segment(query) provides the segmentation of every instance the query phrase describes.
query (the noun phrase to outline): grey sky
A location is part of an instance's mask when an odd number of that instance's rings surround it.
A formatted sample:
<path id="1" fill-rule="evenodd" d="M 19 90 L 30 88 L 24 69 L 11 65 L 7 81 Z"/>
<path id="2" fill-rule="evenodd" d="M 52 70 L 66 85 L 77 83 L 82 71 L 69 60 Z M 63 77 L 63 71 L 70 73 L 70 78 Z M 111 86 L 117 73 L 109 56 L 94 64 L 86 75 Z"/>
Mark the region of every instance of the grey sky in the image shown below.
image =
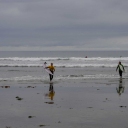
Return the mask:
<path id="1" fill-rule="evenodd" d="M 17 47 L 24 49 L 24 47 L 28 48 L 30 47 L 38 50 L 42 49 L 53 50 L 64 50 L 69 49 L 73 50 L 104 49 L 115 49 L 126 50 L 128 46 L 128 1 L 126 0 L 67 0 L 0 0 L 0 43 L 1 49 L 8 47 L 8 48 Z"/>

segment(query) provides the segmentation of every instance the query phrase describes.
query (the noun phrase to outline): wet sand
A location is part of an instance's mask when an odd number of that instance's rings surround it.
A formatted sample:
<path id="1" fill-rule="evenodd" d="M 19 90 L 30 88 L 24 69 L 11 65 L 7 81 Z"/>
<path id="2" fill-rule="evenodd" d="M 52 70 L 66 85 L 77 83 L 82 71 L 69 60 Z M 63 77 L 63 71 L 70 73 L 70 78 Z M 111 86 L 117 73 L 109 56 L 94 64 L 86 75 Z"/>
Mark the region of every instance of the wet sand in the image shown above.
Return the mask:
<path id="1" fill-rule="evenodd" d="M 127 120 L 128 116 L 128 84 L 127 79 L 123 79 L 120 83 L 119 79 L 92 79 L 88 80 L 75 80 L 58 82 L 54 81 L 50 86 L 49 82 L 35 83 L 30 83 L 28 82 L 24 83 L 8 82 L 4 82 L 0 84 L 0 128 L 39 128 L 39 127 L 58 128 L 109 128 L 107 127 L 114 128 L 128 128 L 128 122 Z M 123 90 L 121 94 L 120 94 L 118 89 Z"/>

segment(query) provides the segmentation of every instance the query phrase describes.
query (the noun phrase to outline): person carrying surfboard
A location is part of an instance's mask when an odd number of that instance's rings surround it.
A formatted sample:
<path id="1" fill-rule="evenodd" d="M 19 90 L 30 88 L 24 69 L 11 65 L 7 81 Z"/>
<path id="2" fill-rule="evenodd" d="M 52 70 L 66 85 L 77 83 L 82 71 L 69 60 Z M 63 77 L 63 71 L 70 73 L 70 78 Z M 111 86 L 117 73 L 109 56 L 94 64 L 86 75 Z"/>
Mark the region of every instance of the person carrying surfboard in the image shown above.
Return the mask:
<path id="1" fill-rule="evenodd" d="M 51 63 L 51 65 L 45 68 L 47 68 L 53 73 L 51 74 L 50 75 L 49 73 L 50 81 L 52 81 L 53 77 L 53 75 L 51 75 L 54 74 L 55 70 L 55 66 L 54 68 L 53 63 Z"/>
<path id="2" fill-rule="evenodd" d="M 121 63 L 121 61 L 119 61 L 119 63 L 116 69 L 116 72 L 119 68 L 119 74 L 122 79 L 122 75 L 123 71 L 125 71 L 124 67 Z"/>

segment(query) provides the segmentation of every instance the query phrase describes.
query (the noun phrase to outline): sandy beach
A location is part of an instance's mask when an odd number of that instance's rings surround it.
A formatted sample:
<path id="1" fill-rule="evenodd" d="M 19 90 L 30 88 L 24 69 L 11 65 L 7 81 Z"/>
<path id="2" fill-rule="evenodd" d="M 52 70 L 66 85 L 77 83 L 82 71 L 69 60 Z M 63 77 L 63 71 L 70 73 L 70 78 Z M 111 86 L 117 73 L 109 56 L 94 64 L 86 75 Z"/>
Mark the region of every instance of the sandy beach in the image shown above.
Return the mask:
<path id="1" fill-rule="evenodd" d="M 128 128 L 128 120 L 127 122 L 128 114 L 128 69 L 127 71 L 128 63 L 128 52 L 99 52 L 86 52 L 86 55 L 91 56 L 88 58 L 82 58 L 85 56 L 85 52 L 18 52 L 1 52 L 0 65 L 0 128 L 38 128 L 42 127 L 51 128 Z M 46 60 L 48 65 L 53 62 L 56 70 L 54 74 L 53 84 L 49 84 L 49 74 L 43 69 L 43 65 Z M 125 66 L 125 71 L 123 74 L 123 78 L 124 79 L 120 80 L 118 72 L 116 72 L 116 67 L 120 58 Z M 118 55 L 125 55 L 121 59 Z"/>
<path id="2" fill-rule="evenodd" d="M 127 93 L 128 93 L 127 86 L 128 84 L 127 79 L 123 79 L 121 85 L 119 79 L 92 79 L 88 80 L 66 81 L 58 82 L 54 81 L 52 85 L 53 85 L 52 91 L 49 91 L 50 83 L 45 81 L 41 83 L 36 82 L 31 83 L 27 82 L 26 83 L 14 82 L 2 82 L 0 85 L 0 99 L 1 103 L 0 112 L 0 128 L 37 128 L 42 127 L 55 128 L 59 127 L 64 128 L 79 128 L 77 127 L 84 128 L 109 128 L 107 127 L 116 128 L 127 128 L 128 123 L 127 121 L 128 113 L 127 108 L 128 110 L 128 106 Z M 117 93 L 117 91 L 120 86 L 124 87 L 122 94 Z"/>

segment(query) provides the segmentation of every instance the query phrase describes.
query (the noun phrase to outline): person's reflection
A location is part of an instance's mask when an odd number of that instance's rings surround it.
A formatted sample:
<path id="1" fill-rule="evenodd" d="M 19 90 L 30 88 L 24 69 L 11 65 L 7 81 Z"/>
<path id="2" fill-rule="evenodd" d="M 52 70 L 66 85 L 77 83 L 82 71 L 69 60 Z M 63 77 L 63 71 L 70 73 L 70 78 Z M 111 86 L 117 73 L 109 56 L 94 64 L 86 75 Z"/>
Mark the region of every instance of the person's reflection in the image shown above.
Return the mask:
<path id="1" fill-rule="evenodd" d="M 53 98 L 55 94 L 54 87 L 53 88 L 53 83 L 50 83 L 49 90 L 49 95 L 48 95 L 51 100 L 53 100 Z"/>
<path id="2" fill-rule="evenodd" d="M 50 104 L 54 104 L 53 98 L 55 94 L 54 87 L 53 88 L 53 83 L 50 83 L 49 90 L 49 92 L 45 94 L 45 97 L 47 97 L 52 101 L 47 101 L 44 103 Z"/>
<path id="3" fill-rule="evenodd" d="M 121 95 L 124 91 L 125 86 L 124 88 L 123 83 L 123 82 L 121 78 L 119 81 L 119 85 L 118 88 L 116 88 L 118 94 Z"/>

